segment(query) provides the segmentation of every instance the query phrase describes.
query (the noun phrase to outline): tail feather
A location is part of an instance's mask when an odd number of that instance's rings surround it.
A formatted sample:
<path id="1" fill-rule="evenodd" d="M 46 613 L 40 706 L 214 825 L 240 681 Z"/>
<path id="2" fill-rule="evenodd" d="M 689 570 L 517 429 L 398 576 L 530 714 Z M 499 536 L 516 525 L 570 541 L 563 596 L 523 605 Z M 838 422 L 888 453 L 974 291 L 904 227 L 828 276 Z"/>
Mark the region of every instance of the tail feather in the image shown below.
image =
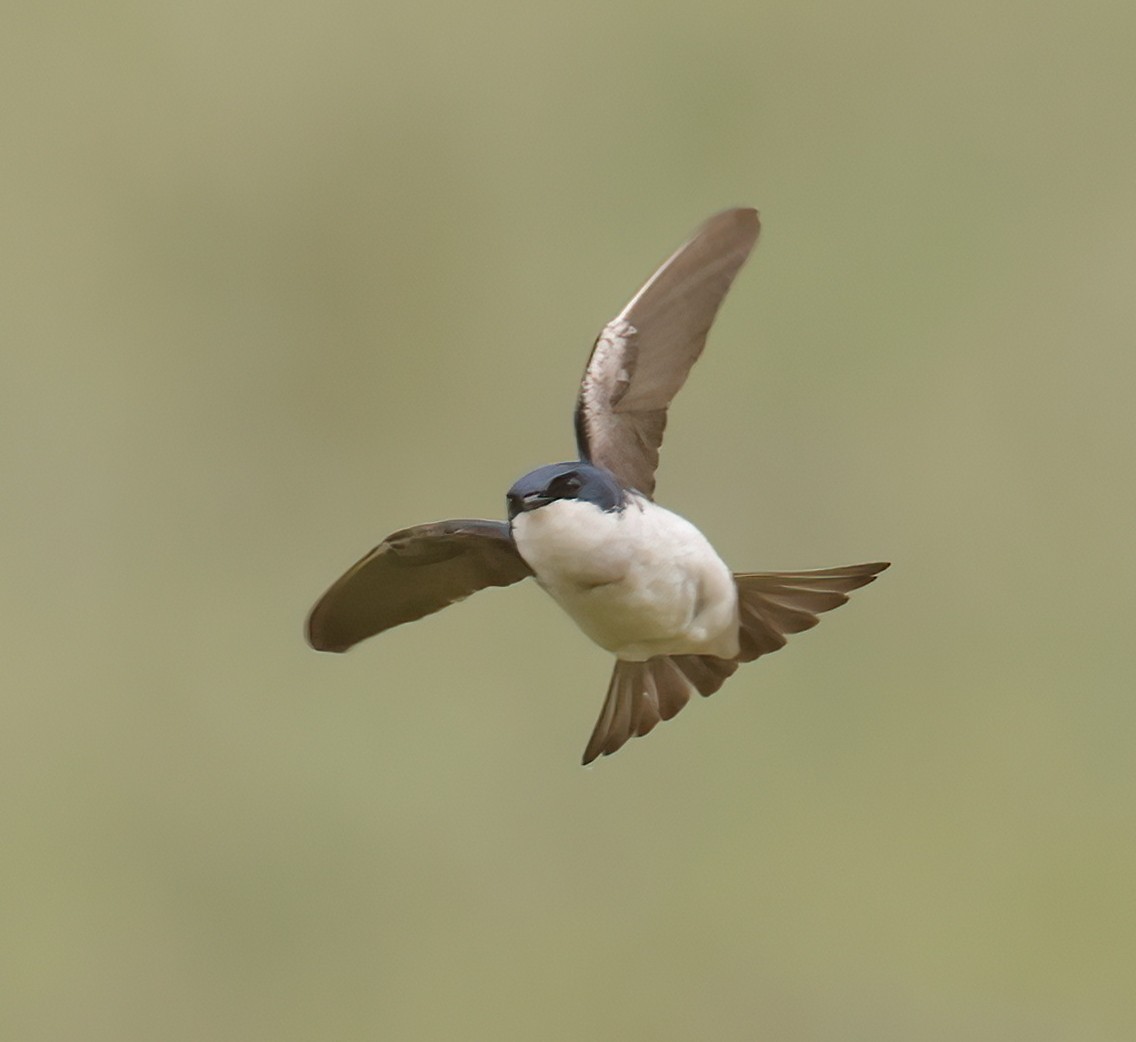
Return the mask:
<path id="1" fill-rule="evenodd" d="M 657 724 L 676 715 L 696 692 L 706 697 L 718 690 L 741 662 L 747 662 L 785 646 L 787 635 L 807 630 L 818 623 L 817 615 L 846 603 L 848 592 L 872 582 L 889 564 L 877 562 L 822 570 L 774 573 L 743 573 L 735 575 L 738 593 L 740 654 L 733 660 L 701 655 L 658 656 L 642 662 L 617 659 L 603 707 L 583 756 L 584 765 L 618 750 L 632 737 L 648 734 Z"/>
<path id="2" fill-rule="evenodd" d="M 725 680 L 737 670 L 739 663 L 735 660 L 724 659 L 711 656 L 689 655 L 671 656 L 672 661 L 694 686 L 703 697 L 707 697 L 715 692 L 724 684 Z"/>
<path id="3" fill-rule="evenodd" d="M 810 571 L 771 573 L 742 573 L 735 575 L 739 601 L 740 645 L 739 661 L 747 662 L 785 646 L 788 635 L 810 629 L 819 622 L 817 615 L 845 604 L 849 592 L 873 581 L 879 573 L 888 567 L 888 563 L 873 563 Z"/>
<path id="4" fill-rule="evenodd" d="M 694 694 L 711 695 L 737 668 L 737 662 L 709 656 L 682 655 L 678 656 L 658 656 L 645 661 L 617 660 L 610 682 L 607 697 L 584 754 L 583 764 L 590 763 L 599 756 L 614 753 L 632 737 L 646 735 L 659 723 L 676 715 Z"/>

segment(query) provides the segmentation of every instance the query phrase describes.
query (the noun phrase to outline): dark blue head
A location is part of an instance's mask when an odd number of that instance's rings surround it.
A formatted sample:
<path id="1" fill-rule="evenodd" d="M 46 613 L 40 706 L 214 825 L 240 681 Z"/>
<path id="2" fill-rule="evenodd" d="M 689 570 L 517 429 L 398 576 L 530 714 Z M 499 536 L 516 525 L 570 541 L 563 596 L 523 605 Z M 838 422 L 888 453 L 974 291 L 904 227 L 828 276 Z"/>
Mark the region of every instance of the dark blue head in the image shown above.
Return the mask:
<path id="1" fill-rule="evenodd" d="M 519 513 L 534 510 L 558 500 L 578 500 L 591 503 L 604 511 L 620 510 L 624 505 L 625 493 L 617 479 L 608 471 L 585 462 L 575 461 L 542 466 L 520 478 L 507 493 L 508 518 L 511 522 Z"/>

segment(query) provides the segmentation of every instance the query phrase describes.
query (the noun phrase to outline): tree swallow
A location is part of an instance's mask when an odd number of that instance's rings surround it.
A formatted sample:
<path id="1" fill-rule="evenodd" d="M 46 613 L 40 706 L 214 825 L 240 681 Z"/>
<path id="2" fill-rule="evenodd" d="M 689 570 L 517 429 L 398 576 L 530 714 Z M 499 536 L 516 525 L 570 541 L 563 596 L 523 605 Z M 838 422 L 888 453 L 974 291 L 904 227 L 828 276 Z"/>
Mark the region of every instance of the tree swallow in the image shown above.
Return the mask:
<path id="1" fill-rule="evenodd" d="M 307 621 L 307 640 L 316 650 L 342 652 L 370 636 L 437 611 L 485 587 L 510 585 L 531 576 L 593 641 L 617 657 L 606 700 L 583 756 L 583 764 L 610 753 L 678 713 L 694 694 L 712 695 L 740 665 L 783 647 L 787 636 L 813 627 L 821 614 L 846 602 L 848 592 L 871 582 L 889 564 L 878 562 L 812 571 L 732 573 L 695 525 L 654 503 L 655 473 L 669 405 L 701 353 L 720 304 L 757 239 L 760 226 L 757 211 L 739 207 L 711 217 L 655 273 L 598 336 L 584 373 L 574 417 L 579 460 L 540 467 L 520 478 L 506 494 L 508 520 L 446 520 L 394 532 L 337 580 L 316 604 Z"/>

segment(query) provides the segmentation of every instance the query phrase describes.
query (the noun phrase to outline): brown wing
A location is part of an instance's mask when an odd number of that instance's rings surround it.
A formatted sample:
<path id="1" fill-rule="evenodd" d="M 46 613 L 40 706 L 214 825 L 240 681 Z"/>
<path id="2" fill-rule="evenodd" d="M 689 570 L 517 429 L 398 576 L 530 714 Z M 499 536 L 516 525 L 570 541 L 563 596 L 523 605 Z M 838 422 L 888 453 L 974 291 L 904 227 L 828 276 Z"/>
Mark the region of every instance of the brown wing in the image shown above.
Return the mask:
<path id="1" fill-rule="evenodd" d="M 584 373 L 575 418 L 580 457 L 612 471 L 624 485 L 651 497 L 668 407 L 704 348 L 708 331 L 733 280 L 757 240 L 760 224 L 755 209 L 732 209 L 710 218 L 685 245 L 669 258 L 598 337 Z"/>
<path id="2" fill-rule="evenodd" d="M 485 520 L 447 520 L 406 529 L 392 534 L 338 579 L 314 606 L 307 620 L 307 640 L 315 650 L 342 652 L 366 638 L 390 628 L 429 615 L 485 587 L 510 585 L 533 574 L 515 548 L 507 523 Z"/>

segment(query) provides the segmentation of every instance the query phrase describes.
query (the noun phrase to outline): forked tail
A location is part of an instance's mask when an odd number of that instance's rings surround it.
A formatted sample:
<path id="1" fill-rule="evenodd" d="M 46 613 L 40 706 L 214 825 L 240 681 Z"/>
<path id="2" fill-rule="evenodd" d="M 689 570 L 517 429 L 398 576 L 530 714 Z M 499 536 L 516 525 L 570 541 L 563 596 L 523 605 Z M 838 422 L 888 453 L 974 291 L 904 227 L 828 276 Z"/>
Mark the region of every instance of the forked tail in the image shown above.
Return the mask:
<path id="1" fill-rule="evenodd" d="M 661 721 L 674 717 L 696 692 L 706 697 L 715 692 L 742 662 L 748 662 L 785 646 L 787 636 L 816 626 L 819 614 L 845 604 L 851 591 L 872 582 L 889 564 L 879 562 L 812 571 L 768 573 L 741 573 L 734 576 L 738 593 L 740 652 L 734 659 L 694 655 L 658 656 L 645 661 L 616 660 L 606 699 L 582 759 L 584 764 L 616 751 L 632 737 L 645 735 Z"/>

